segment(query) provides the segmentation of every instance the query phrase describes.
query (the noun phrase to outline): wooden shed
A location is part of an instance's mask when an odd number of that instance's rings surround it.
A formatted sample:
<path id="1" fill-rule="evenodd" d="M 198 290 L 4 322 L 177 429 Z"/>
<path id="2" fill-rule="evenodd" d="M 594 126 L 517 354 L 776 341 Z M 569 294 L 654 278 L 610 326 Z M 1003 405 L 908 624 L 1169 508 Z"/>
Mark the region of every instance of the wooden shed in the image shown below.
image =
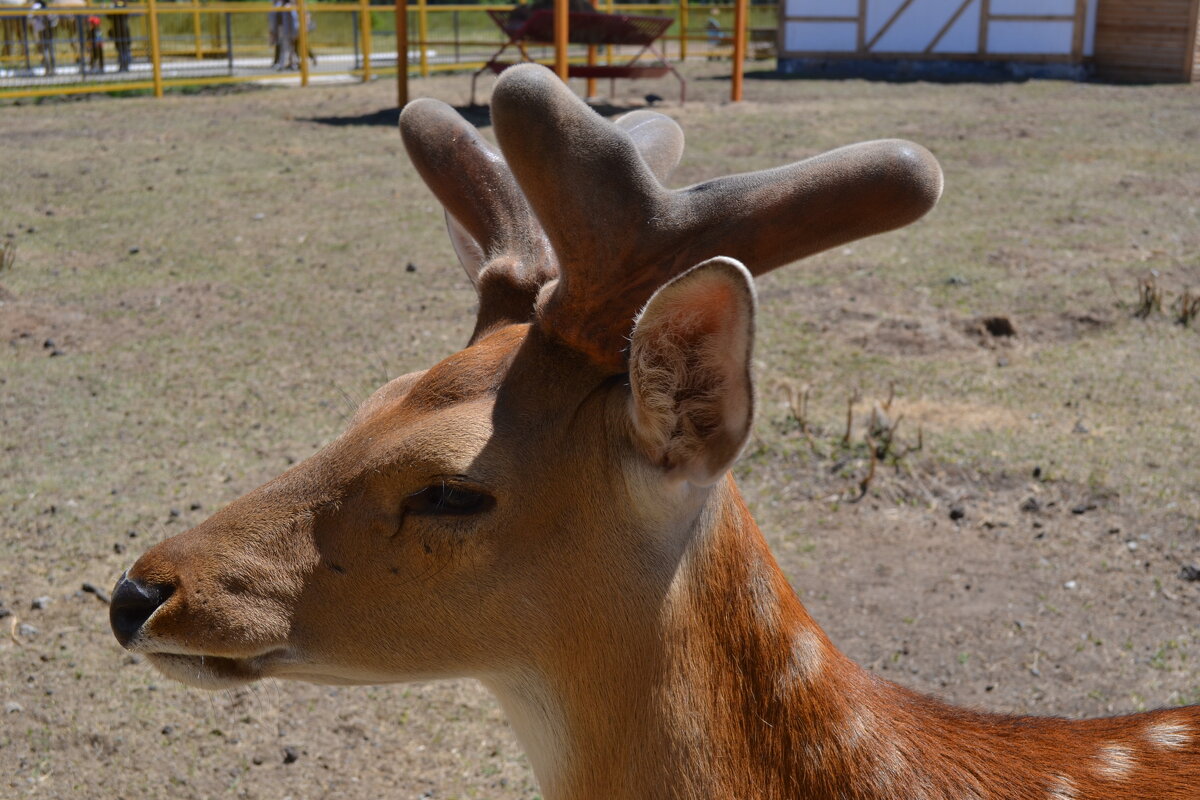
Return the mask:
<path id="1" fill-rule="evenodd" d="M 783 0 L 780 6 L 779 44 L 780 70 L 786 73 L 829 74 L 843 73 L 911 77 L 1014 77 L 1037 75 L 1083 79 L 1093 75 L 1102 79 L 1133 81 L 1200 81 L 1200 0 Z"/>
<path id="2" fill-rule="evenodd" d="M 1094 72 L 1097 78 L 1120 81 L 1200 81 L 1200 31 L 1197 26 L 1200 15 L 1200 0 L 1099 0 L 1095 33 Z"/>

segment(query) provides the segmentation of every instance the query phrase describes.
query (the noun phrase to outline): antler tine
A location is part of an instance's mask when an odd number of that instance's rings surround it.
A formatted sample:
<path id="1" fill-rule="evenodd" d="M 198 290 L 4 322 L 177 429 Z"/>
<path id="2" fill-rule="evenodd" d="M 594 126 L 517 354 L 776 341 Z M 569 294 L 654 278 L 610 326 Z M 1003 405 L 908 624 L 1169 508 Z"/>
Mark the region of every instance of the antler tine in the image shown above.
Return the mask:
<path id="1" fill-rule="evenodd" d="M 518 65 L 502 72 L 492 94 L 492 118 L 500 148 L 548 236 L 560 263 L 560 279 L 538 313 L 539 324 L 601 365 L 616 367 L 612 349 L 619 351 L 628 328 L 618 334 L 605 318 L 612 313 L 629 321 L 661 281 L 648 277 L 640 287 L 628 285 L 639 278 L 637 271 L 625 268 L 670 255 L 661 236 L 646 222 L 661 217 L 669 208 L 669 197 L 636 147 L 633 134 L 595 114 L 546 68 L 536 65 Z M 628 291 L 634 298 L 632 305 L 625 301 Z M 661 167 L 662 160 L 652 155 L 651 160 Z"/>
<path id="2" fill-rule="evenodd" d="M 476 129 L 449 106 L 437 100 L 423 98 L 408 104 L 400 116 L 400 131 L 410 158 L 426 183 L 446 209 L 480 245 L 487 258 L 531 248 L 534 252 L 521 255 L 541 255 L 540 242 L 524 242 L 531 230 L 540 231 L 526 200 L 503 159 L 479 134 Z"/>
<path id="3" fill-rule="evenodd" d="M 935 206 L 943 187 L 941 168 L 929 150 L 905 140 L 880 140 L 839 148 L 789 166 L 717 179 L 678 191 L 674 197 L 680 245 L 675 261 L 681 270 L 719 254 L 739 259 L 755 277 L 796 260 L 856 239 L 896 229 L 917 220 Z"/>
<path id="4" fill-rule="evenodd" d="M 540 226 L 503 158 L 481 137 L 475 128 L 445 103 L 427 98 L 408 103 L 400 117 L 400 129 L 408 154 L 423 179 L 446 209 L 448 228 L 456 250 L 480 296 L 480 306 L 472 342 L 499 323 L 529 321 L 540 286 L 558 275 L 553 255 Z"/>
<path id="5" fill-rule="evenodd" d="M 447 226 L 454 248 L 480 295 L 479 317 L 471 341 L 498 324 L 527 321 L 531 317 L 539 288 L 557 276 L 557 266 L 544 233 L 503 158 L 491 148 L 474 127 L 443 102 L 423 98 L 408 105 L 400 117 L 400 130 L 412 162 L 446 210 Z M 677 166 L 683 150 L 683 133 L 674 121 L 656 112 L 634 111 L 617 120 L 618 125 L 629 133 L 642 157 L 661 178 L 666 176 Z"/>
<path id="6" fill-rule="evenodd" d="M 500 147 L 558 257 L 560 277 L 552 293 L 539 299 L 538 324 L 608 370 L 624 372 L 626 339 L 635 315 L 658 287 L 699 262 L 721 255 L 739 258 L 756 276 L 795 259 L 868 235 L 887 231 L 915 220 L 932 208 L 941 193 L 941 171 L 932 155 L 918 145 L 897 141 L 874 142 L 843 148 L 784 168 L 724 178 L 674 192 L 664 188 L 638 151 L 633 134 L 600 118 L 544 67 L 528 65 L 507 69 L 496 84 L 491 109 Z"/>

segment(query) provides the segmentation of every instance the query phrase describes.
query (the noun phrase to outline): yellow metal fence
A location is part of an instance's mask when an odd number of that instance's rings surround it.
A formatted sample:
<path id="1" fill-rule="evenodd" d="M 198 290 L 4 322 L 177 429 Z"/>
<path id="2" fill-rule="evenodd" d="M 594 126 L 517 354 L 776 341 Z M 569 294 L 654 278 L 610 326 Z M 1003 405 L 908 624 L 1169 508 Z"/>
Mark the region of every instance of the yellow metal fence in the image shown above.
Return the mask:
<path id="1" fill-rule="evenodd" d="M 151 90 L 161 95 L 167 88 L 297 78 L 303 86 L 313 81 L 368 80 L 377 75 L 397 74 L 396 6 L 374 5 L 362 0 L 319 2 L 296 0 L 280 7 L 264 2 L 167 2 L 84 4 L 84 0 L 50 0 L 56 4 L 44 9 L 0 7 L 0 99 L 82 93 Z M 506 39 L 485 13 L 491 9 L 511 9 L 511 5 L 436 4 L 415 0 L 408 5 L 405 59 L 409 74 L 426 76 L 438 71 L 478 69 Z M 670 4 L 626 3 L 600 0 L 598 11 L 672 17 L 676 20 L 661 44 L 672 59 L 728 56 L 733 18 L 732 5 L 680 1 Z M 761 44 L 774 39 L 776 5 L 753 5 L 750 37 Z M 529 47 L 532 57 L 552 61 L 551 47 Z M 585 47 L 571 56 L 586 57 Z"/>

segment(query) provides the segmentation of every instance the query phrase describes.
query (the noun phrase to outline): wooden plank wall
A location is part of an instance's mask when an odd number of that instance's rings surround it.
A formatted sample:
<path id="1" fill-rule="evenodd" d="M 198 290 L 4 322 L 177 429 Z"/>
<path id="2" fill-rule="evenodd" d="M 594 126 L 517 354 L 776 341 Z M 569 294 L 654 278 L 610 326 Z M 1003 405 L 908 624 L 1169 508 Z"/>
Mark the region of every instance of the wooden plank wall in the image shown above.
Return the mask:
<path id="1" fill-rule="evenodd" d="M 1191 75 L 1191 82 L 1200 82 L 1200 2 L 1197 2 L 1192 13 L 1192 37 L 1194 41 Z"/>
<path id="2" fill-rule="evenodd" d="M 1094 62 L 1097 77 L 1110 80 L 1137 82 L 1184 82 L 1194 79 L 1197 42 L 1196 34 L 1196 16 L 1200 0 L 1099 0 L 1095 33 Z"/>

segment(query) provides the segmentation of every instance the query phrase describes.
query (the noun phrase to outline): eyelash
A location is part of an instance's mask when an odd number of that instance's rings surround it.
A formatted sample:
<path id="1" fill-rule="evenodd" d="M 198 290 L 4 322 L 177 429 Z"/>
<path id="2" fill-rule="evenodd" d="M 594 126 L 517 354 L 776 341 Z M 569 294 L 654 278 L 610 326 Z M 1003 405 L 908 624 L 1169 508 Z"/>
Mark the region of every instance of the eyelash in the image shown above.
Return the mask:
<path id="1" fill-rule="evenodd" d="M 408 496 L 405 505 L 405 512 L 423 516 L 463 517 L 488 511 L 495 505 L 495 499 L 489 494 L 458 484 L 440 481 Z"/>

